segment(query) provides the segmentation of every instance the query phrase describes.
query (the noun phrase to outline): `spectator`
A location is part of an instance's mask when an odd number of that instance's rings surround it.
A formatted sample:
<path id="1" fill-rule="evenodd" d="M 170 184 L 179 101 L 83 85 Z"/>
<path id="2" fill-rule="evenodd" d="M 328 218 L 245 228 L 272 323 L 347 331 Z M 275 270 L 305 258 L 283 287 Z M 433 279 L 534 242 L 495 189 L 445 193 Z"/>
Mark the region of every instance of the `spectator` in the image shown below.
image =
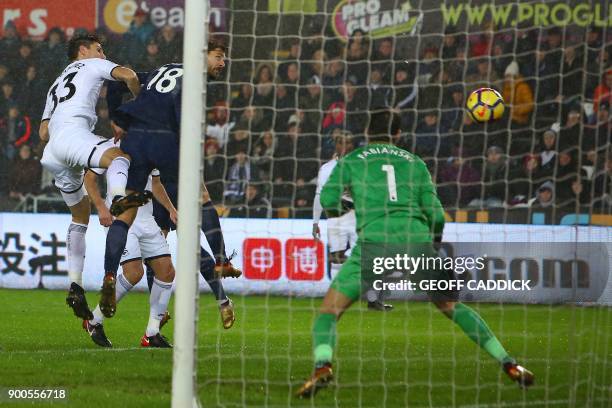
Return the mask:
<path id="1" fill-rule="evenodd" d="M 300 39 L 293 39 L 291 42 L 287 59 L 278 66 L 278 74 L 281 79 L 286 83 L 297 84 L 299 83 L 299 73 L 300 69 L 299 65 L 299 61 L 301 57 L 301 48 Z M 292 73 L 288 72 L 292 69 Z"/>
<path id="2" fill-rule="evenodd" d="M 145 53 L 142 59 L 133 63 L 136 70 L 146 72 L 151 71 L 168 62 L 164 61 L 161 57 L 158 43 L 156 41 L 154 38 L 150 38 L 146 44 Z"/>
<path id="3" fill-rule="evenodd" d="M 316 75 L 320 79 L 322 76 L 325 62 L 327 58 L 326 53 L 320 49 L 316 49 L 312 54 L 308 61 L 308 64 L 304 67 L 304 70 L 300 70 L 301 73 L 304 74 L 304 78 L 311 78 Z"/>
<path id="4" fill-rule="evenodd" d="M 148 14 L 144 9 L 138 8 L 135 12 L 127 33 L 123 35 L 122 42 L 124 43 L 122 49 L 124 54 L 121 59 L 128 62 L 132 66 L 136 65 L 145 55 L 145 47 L 154 34 L 155 28 L 148 19 Z"/>
<path id="5" fill-rule="evenodd" d="M 23 41 L 20 45 L 19 49 L 18 54 L 15 59 L 10 60 L 12 76 L 14 81 L 20 84 L 24 82 L 27 70 L 28 67 L 34 65 L 36 61 L 32 52 L 33 46 L 29 41 Z"/>
<path id="6" fill-rule="evenodd" d="M 453 156 L 442 167 L 438 175 L 438 194 L 443 205 L 456 208 L 465 206 L 480 195 L 480 190 L 481 176 L 479 171 L 472 166 L 471 162 L 465 159 L 463 151 L 459 148 L 456 148 Z"/>
<path id="7" fill-rule="evenodd" d="M 492 146 L 487 149 L 486 159 L 484 169 L 483 180 L 482 199 L 473 200 L 469 205 L 482 208 L 499 208 L 503 206 L 507 196 L 507 189 L 508 183 L 507 179 L 508 165 L 508 159 L 501 147 L 497 146 Z"/>
<path id="8" fill-rule="evenodd" d="M 415 66 L 413 64 L 405 66 L 399 66 L 394 76 L 393 87 L 389 88 L 386 98 L 385 105 L 397 109 L 406 109 L 414 106 L 418 92 L 418 84 L 416 79 Z"/>
<path id="9" fill-rule="evenodd" d="M 448 28 L 447 29 L 444 34 L 442 46 L 442 56 L 443 60 L 448 61 L 454 59 L 457 53 L 457 50 L 461 48 L 465 48 L 465 44 L 463 34 L 459 33 L 452 29 Z"/>
<path id="10" fill-rule="evenodd" d="M 251 145 L 251 131 L 249 131 L 247 123 L 241 121 L 232 129 L 227 145 L 224 152 L 229 158 L 237 154 L 241 151 L 246 152 L 250 151 Z"/>
<path id="11" fill-rule="evenodd" d="M 612 210 L 612 152 L 608 150 L 606 159 L 603 168 L 594 174 L 593 189 L 593 209 L 605 213 L 610 213 Z"/>
<path id="12" fill-rule="evenodd" d="M 323 104 L 322 95 L 321 81 L 319 77 L 315 75 L 308 82 L 305 93 L 299 98 L 299 109 L 303 110 L 305 118 L 301 126 L 306 133 L 318 133 L 319 131 L 322 119 L 322 112 L 321 112 Z"/>
<path id="13" fill-rule="evenodd" d="M 523 80 L 523 78 L 519 73 L 519 66 L 514 60 L 505 70 L 505 77 L 503 89 L 503 96 L 507 106 L 509 107 L 512 125 L 522 127 L 527 125 L 534 105 L 533 93 L 529 84 Z"/>
<path id="14" fill-rule="evenodd" d="M 546 64 L 556 73 L 560 73 L 562 68 L 563 59 L 562 42 L 562 33 L 560 27 L 553 27 L 548 30 L 546 37 L 546 49 L 548 50 L 546 56 Z"/>
<path id="15" fill-rule="evenodd" d="M 371 70 L 380 72 L 380 83 L 387 85 L 391 84 L 393 78 L 392 76 L 395 71 L 394 56 L 394 43 L 393 38 L 387 37 L 377 41 L 374 52 L 372 56 L 372 65 Z"/>
<path id="16" fill-rule="evenodd" d="M 447 88 L 446 95 L 443 100 L 443 111 L 441 119 L 441 125 L 450 131 L 456 131 L 460 130 L 462 124 L 465 111 L 465 96 L 463 87 L 460 84 Z"/>
<path id="17" fill-rule="evenodd" d="M 355 85 L 362 85 L 366 83 L 370 66 L 368 59 L 370 44 L 368 39 L 361 30 L 356 30 L 349 39 L 347 46 L 346 59 L 347 63 L 346 78 L 352 77 L 355 81 Z"/>
<path id="18" fill-rule="evenodd" d="M 219 154 L 219 145 L 215 139 L 208 139 L 204 146 L 205 151 L 204 158 L 204 176 L 206 187 L 213 202 L 220 203 L 223 197 L 224 183 L 224 176 L 226 169 L 226 156 Z"/>
<path id="19" fill-rule="evenodd" d="M 277 144 L 276 136 L 272 130 L 268 130 L 263 132 L 253 149 L 251 162 L 257 168 L 257 179 L 267 181 L 271 180 L 274 157 Z"/>
<path id="20" fill-rule="evenodd" d="M 544 131 L 541 137 L 539 149 L 538 148 L 542 174 L 547 177 L 551 177 L 553 176 L 557 160 L 558 150 L 558 132 L 559 128 L 558 124 L 554 124 L 552 127 Z"/>
<path id="21" fill-rule="evenodd" d="M 589 180 L 586 171 L 580 171 L 580 174 L 576 175 L 570 179 L 568 181 L 562 188 L 558 188 L 556 193 L 559 211 L 570 212 L 583 212 L 583 210 L 589 211 L 589 206 L 591 198 L 591 184 Z"/>
<path id="22" fill-rule="evenodd" d="M 579 169 L 577 161 L 578 155 L 577 149 L 569 149 L 571 150 L 559 151 L 554 180 L 558 189 L 562 191 L 570 191 L 572 182 L 579 176 Z"/>
<path id="23" fill-rule="evenodd" d="M 559 149 L 564 150 L 568 148 L 575 147 L 580 145 L 581 137 L 582 108 L 579 102 L 571 105 L 567 114 L 565 123 L 559 134 Z"/>
<path id="24" fill-rule="evenodd" d="M 482 30 L 478 33 L 474 34 L 470 36 L 470 57 L 479 57 L 488 56 L 491 54 L 493 41 L 493 27 L 491 22 L 483 24 Z"/>
<path id="25" fill-rule="evenodd" d="M 4 30 L 4 34 L 2 38 L 0 38 L 0 61 L 12 61 L 17 58 L 20 46 L 21 40 L 18 35 L 15 23 L 11 19 L 5 23 Z"/>
<path id="26" fill-rule="evenodd" d="M 312 218 L 312 212 L 313 198 L 315 194 L 313 186 L 306 184 L 303 181 L 299 180 L 297 181 L 295 199 L 292 206 L 292 217 L 297 218 Z"/>
<path id="27" fill-rule="evenodd" d="M 563 60 L 561 86 L 561 92 L 558 97 L 559 101 L 567 105 L 574 102 L 579 102 L 585 97 L 583 96 L 584 88 L 583 76 L 584 72 L 584 57 L 581 49 L 578 49 L 578 46 L 569 46 L 563 49 Z"/>
<path id="28" fill-rule="evenodd" d="M 11 104 L 8 110 L 8 117 L 0 123 L 0 141 L 5 159 L 11 160 L 15 157 L 18 150 L 23 144 L 31 143 L 32 133 L 31 123 L 29 117 L 21 114 L 19 107 L 15 104 Z"/>
<path id="29" fill-rule="evenodd" d="M 443 125 L 438 118 L 438 112 L 435 110 L 430 110 L 425 112 L 425 113 L 417 125 L 415 132 L 416 148 L 414 151 L 419 156 L 427 163 L 429 168 L 432 168 L 438 155 L 440 147 L 440 134 L 445 133 L 446 129 L 442 127 Z"/>
<path id="30" fill-rule="evenodd" d="M 253 101 L 254 86 L 250 83 L 242 83 L 240 87 L 237 97 L 232 100 L 231 105 L 231 121 L 237 121 L 239 117 L 243 114 L 245 108 L 251 105 Z"/>
<path id="31" fill-rule="evenodd" d="M 346 114 L 346 118 L 345 129 L 350 131 L 355 135 L 363 135 L 367 124 L 367 115 L 363 114 L 367 112 L 367 99 L 364 95 L 364 89 L 356 86 L 357 82 L 357 79 L 351 76 L 344 82 L 344 86 L 341 88 Z"/>
<path id="32" fill-rule="evenodd" d="M 583 149 L 587 150 L 591 148 L 599 148 L 612 142 L 611 138 L 612 134 L 612 117 L 610 114 L 610 107 L 607 101 L 600 103 L 598 111 L 595 116 L 594 120 L 594 124 L 584 127 L 584 132 L 582 144 Z"/>
<path id="33" fill-rule="evenodd" d="M 274 101 L 275 105 L 274 124 L 274 129 L 280 130 L 285 127 L 288 120 L 297 107 L 297 95 L 293 86 L 277 83 L 276 86 L 276 97 Z"/>
<path id="34" fill-rule="evenodd" d="M 240 117 L 238 118 L 237 123 L 245 129 L 247 129 L 255 133 L 259 133 L 266 129 L 269 129 L 271 126 L 271 120 L 265 117 L 261 108 L 252 105 L 246 107 L 243 111 Z"/>
<path id="35" fill-rule="evenodd" d="M 206 136 L 215 139 L 219 147 L 222 148 L 226 145 L 230 137 L 230 133 L 236 124 L 235 122 L 229 120 L 229 109 L 225 101 L 219 101 L 214 104 L 212 119 L 206 128 Z"/>
<path id="36" fill-rule="evenodd" d="M 534 154 L 526 154 L 523 158 L 522 162 L 511 166 L 511 171 L 509 176 L 510 188 L 509 205 L 514 206 L 523 206 L 527 205 L 530 199 L 534 196 L 537 186 L 541 185 L 546 180 L 542 174 L 540 167 L 539 156 Z"/>
<path id="37" fill-rule="evenodd" d="M 547 54 L 545 50 L 538 50 L 535 54 L 534 65 L 535 63 L 534 74 L 537 78 L 537 92 L 536 121 L 547 123 L 551 123 L 557 119 L 559 111 L 559 100 L 558 96 L 560 91 L 560 82 L 558 76 L 559 71 L 554 69 L 547 60 Z"/>
<path id="38" fill-rule="evenodd" d="M 38 194 L 41 180 L 41 166 L 39 161 L 33 157 L 31 147 L 26 143 L 19 146 L 19 153 L 12 163 L 9 180 L 9 198 L 22 200 L 26 194 Z"/>
<path id="39" fill-rule="evenodd" d="M 390 86 L 386 85 L 383 80 L 384 76 L 384 71 L 378 66 L 375 68 L 373 67 L 370 73 L 370 77 L 367 85 L 367 89 L 369 94 L 368 102 L 369 100 L 369 109 L 373 109 L 378 108 L 385 106 L 387 100 L 387 96 L 389 92 Z"/>
<path id="40" fill-rule="evenodd" d="M 255 92 L 252 105 L 269 107 L 273 106 L 274 98 L 274 90 L 273 73 L 272 68 L 269 64 L 263 63 L 257 69 L 254 81 L 255 85 Z"/>
<path id="41" fill-rule="evenodd" d="M 5 117 L 8 113 L 9 107 L 18 103 L 15 92 L 15 84 L 11 81 L 6 81 L 1 84 L 0 103 L 0 118 Z"/>
<path id="42" fill-rule="evenodd" d="M 9 75 L 10 71 L 8 67 L 6 65 L 2 64 L 0 64 L 0 83 L 2 83 L 9 80 Z"/>
<path id="43" fill-rule="evenodd" d="M 612 103 L 612 69 L 608 69 L 605 73 L 602 81 L 595 89 L 593 97 L 594 103 L 594 111 L 597 112 L 599 108 L 600 103 L 607 101 L 610 106 Z"/>
<path id="44" fill-rule="evenodd" d="M 168 24 L 166 24 L 161 29 L 157 38 L 157 42 L 159 47 L 159 57 L 163 64 L 180 61 L 182 60 L 182 41 L 177 35 L 176 30 Z"/>
<path id="45" fill-rule="evenodd" d="M 52 27 L 49 32 L 47 38 L 40 46 L 38 50 L 38 64 L 37 66 L 40 70 L 40 77 L 45 85 L 45 87 L 51 84 L 55 78 L 68 63 L 66 45 L 66 39 L 63 31 L 57 27 Z"/>
<path id="46" fill-rule="evenodd" d="M 501 80 L 497 73 L 493 68 L 490 59 L 487 57 L 481 57 L 475 61 L 475 67 L 471 68 L 471 73 L 467 75 L 466 80 L 467 84 L 473 89 L 483 88 L 483 87 L 500 89 Z"/>
<path id="47" fill-rule="evenodd" d="M 46 94 L 47 90 L 45 85 L 38 75 L 38 69 L 33 64 L 26 69 L 25 80 L 21 85 L 18 100 L 18 104 L 24 114 L 31 118 L 33 130 L 38 129 L 39 122 L 43 112 L 46 98 L 42 97 Z"/>
<path id="48" fill-rule="evenodd" d="M 544 209 L 549 208 L 553 208 L 555 203 L 555 188 L 554 184 L 550 181 L 546 181 L 537 189 L 536 196 L 530 200 L 529 199 L 528 205 L 532 208 L 539 208 Z"/>
<path id="49" fill-rule="evenodd" d="M 225 203 L 231 204 L 244 203 L 246 196 L 246 187 L 252 179 L 253 172 L 251 164 L 245 150 L 239 149 L 236 154 L 234 163 L 229 167 L 226 178 L 227 183 L 223 194 L 224 196 Z"/>
<path id="50" fill-rule="evenodd" d="M 247 187 L 245 197 L 247 202 L 239 204 L 231 208 L 228 217 L 252 218 L 270 218 L 272 214 L 272 210 L 270 202 L 268 201 L 260 191 L 260 186 L 256 183 L 249 183 Z"/>

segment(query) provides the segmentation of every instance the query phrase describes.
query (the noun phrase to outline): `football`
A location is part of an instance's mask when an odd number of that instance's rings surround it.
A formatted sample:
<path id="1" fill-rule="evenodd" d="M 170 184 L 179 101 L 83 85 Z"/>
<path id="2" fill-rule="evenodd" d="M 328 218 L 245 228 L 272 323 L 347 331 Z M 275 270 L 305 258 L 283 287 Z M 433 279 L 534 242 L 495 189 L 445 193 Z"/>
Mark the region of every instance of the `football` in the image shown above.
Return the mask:
<path id="1" fill-rule="evenodd" d="M 503 98 L 497 90 L 490 88 L 481 88 L 472 92 L 469 96 L 466 102 L 466 106 L 467 110 L 473 119 L 478 122 L 486 122 L 500 119 L 503 115 L 505 108 Z"/>

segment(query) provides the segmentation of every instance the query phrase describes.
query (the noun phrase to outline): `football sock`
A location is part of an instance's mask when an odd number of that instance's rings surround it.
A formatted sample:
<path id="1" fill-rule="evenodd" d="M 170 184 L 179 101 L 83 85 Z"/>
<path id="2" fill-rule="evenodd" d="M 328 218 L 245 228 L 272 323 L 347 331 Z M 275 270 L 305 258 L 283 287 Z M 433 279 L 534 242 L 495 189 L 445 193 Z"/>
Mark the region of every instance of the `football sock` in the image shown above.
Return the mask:
<path id="1" fill-rule="evenodd" d="M 331 313 L 322 313 L 317 316 L 313 325 L 313 342 L 315 366 L 318 367 L 331 362 L 336 339 L 336 316 Z"/>
<path id="2" fill-rule="evenodd" d="M 117 280 L 118 284 L 116 286 L 116 300 L 117 304 L 133 287 L 133 283 L 132 285 L 123 275 L 118 275 Z M 88 321 L 94 325 L 103 323 L 104 319 L 103 315 L 98 304 L 92 313 L 93 313 L 95 319 Z"/>
<path id="3" fill-rule="evenodd" d="M 126 223 L 120 220 L 114 220 L 109 229 L 106 239 L 106 247 L 104 261 L 104 269 L 105 273 L 111 273 L 115 275 L 118 269 L 122 254 L 125 248 L 129 227 Z"/>
<path id="4" fill-rule="evenodd" d="M 82 287 L 82 277 L 86 252 L 86 240 L 85 238 L 88 225 L 72 222 L 68 229 L 66 242 L 68 263 L 68 273 L 70 281 L 76 283 Z"/>
<path id="5" fill-rule="evenodd" d="M 111 197 L 120 196 L 126 196 L 126 191 L 127 177 L 130 161 L 124 157 L 116 157 L 110 164 L 107 170 L 108 190 Z"/>
<path id="6" fill-rule="evenodd" d="M 211 201 L 206 202 L 208 203 L 203 204 L 201 212 L 202 212 L 202 223 L 201 228 L 204 233 L 212 251 L 215 261 L 220 259 L 224 260 L 227 258 L 225 250 L 224 240 L 217 211 Z"/>
<path id="7" fill-rule="evenodd" d="M 145 263 L 146 267 L 146 277 L 149 290 L 150 293 L 153 285 L 154 272 L 150 265 L 147 263 Z"/>
<path id="8" fill-rule="evenodd" d="M 159 331 L 160 322 L 168 308 L 168 305 L 172 291 L 172 282 L 163 282 L 154 277 L 152 289 L 150 295 L 150 315 L 146 331 L 146 336 L 150 337 L 156 335 Z"/>
<path id="9" fill-rule="evenodd" d="M 477 312 L 462 303 L 457 303 L 452 312 L 451 318 L 464 332 L 468 337 L 491 355 L 495 359 L 501 363 L 512 360 L 507 352 L 489 328 L 486 323 Z"/>
<path id="10" fill-rule="evenodd" d="M 201 248 L 200 263 L 200 272 L 203 277 L 210 287 L 217 301 L 225 302 L 227 299 L 221 280 L 216 278 L 214 271 L 215 262 L 205 249 Z"/>

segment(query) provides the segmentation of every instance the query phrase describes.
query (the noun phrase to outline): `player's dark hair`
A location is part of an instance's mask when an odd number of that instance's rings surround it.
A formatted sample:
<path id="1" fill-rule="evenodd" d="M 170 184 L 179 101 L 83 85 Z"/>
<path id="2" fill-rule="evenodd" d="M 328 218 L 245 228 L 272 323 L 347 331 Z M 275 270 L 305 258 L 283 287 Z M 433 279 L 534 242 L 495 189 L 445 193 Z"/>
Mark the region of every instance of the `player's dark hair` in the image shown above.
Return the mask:
<path id="1" fill-rule="evenodd" d="M 221 51 L 225 54 L 227 54 L 227 49 L 226 45 L 219 40 L 215 39 L 211 39 L 208 43 L 208 52 L 217 51 L 215 50 Z"/>
<path id="2" fill-rule="evenodd" d="M 67 54 L 70 61 L 74 61 L 77 58 L 80 46 L 90 47 L 94 43 L 102 43 L 96 34 L 86 34 L 84 35 L 75 36 L 69 41 L 68 45 Z"/>
<path id="3" fill-rule="evenodd" d="M 376 110 L 370 114 L 370 118 L 367 131 L 367 137 L 368 141 L 390 141 L 394 135 L 396 135 L 400 130 L 400 119 L 398 114 L 392 112 L 387 109 L 382 109 L 380 110 Z"/>

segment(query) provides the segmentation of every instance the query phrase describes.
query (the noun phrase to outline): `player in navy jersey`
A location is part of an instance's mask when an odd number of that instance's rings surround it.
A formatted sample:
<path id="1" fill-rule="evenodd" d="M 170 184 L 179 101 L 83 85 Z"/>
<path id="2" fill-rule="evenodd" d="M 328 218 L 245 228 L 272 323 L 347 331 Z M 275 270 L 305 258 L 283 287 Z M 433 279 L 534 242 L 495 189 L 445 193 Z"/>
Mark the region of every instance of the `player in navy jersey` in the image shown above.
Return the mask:
<path id="1" fill-rule="evenodd" d="M 116 110 L 117 99 L 115 89 L 109 88 L 109 110 L 112 114 L 113 128 L 118 138 L 123 138 L 121 149 L 131 157 L 131 162 L 126 191 L 131 192 L 144 191 L 148 175 L 156 167 L 160 172 L 162 181 L 167 188 L 178 181 L 179 139 L 180 125 L 182 77 L 183 71 L 182 64 L 167 64 L 141 77 L 144 81 L 138 98 L 122 105 Z M 234 320 L 232 303 L 225 295 L 218 279 L 224 277 L 238 277 L 242 273 L 232 266 L 230 260 L 226 255 L 218 216 L 205 188 L 203 190 L 202 227 L 213 252 L 214 260 L 203 248 L 201 254 L 201 271 L 208 283 L 215 282 L 218 290 L 215 294 L 219 300 L 224 326 L 230 328 Z M 124 248 L 129 227 L 132 223 L 137 209 L 124 207 L 121 201 L 114 201 L 110 212 L 117 217 L 109 229 L 106 242 L 105 271 L 100 307 L 105 317 L 112 317 L 116 311 L 115 290 L 115 278 L 122 252 Z M 225 67 L 225 48 L 221 43 L 209 42 L 208 55 L 208 75 L 216 79 Z M 169 188 L 169 194 L 174 204 L 177 205 L 177 194 L 176 189 Z M 224 317 L 224 307 L 227 312 Z"/>

